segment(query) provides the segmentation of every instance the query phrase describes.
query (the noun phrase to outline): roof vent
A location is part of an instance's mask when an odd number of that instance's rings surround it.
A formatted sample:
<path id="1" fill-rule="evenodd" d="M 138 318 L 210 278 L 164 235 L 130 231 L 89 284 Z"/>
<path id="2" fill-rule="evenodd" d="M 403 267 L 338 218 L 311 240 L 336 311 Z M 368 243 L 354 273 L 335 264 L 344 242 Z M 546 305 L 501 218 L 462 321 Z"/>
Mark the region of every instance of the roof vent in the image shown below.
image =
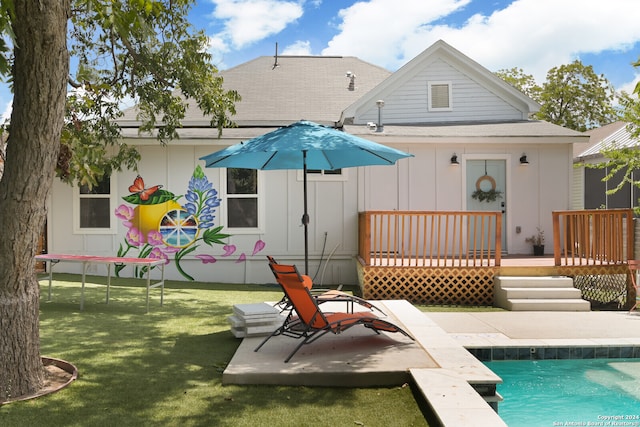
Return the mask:
<path id="1" fill-rule="evenodd" d="M 356 75 L 350 71 L 347 71 L 346 73 L 346 77 L 349 78 L 349 82 L 348 89 L 349 91 L 353 91 L 356 89 L 355 82 Z"/>

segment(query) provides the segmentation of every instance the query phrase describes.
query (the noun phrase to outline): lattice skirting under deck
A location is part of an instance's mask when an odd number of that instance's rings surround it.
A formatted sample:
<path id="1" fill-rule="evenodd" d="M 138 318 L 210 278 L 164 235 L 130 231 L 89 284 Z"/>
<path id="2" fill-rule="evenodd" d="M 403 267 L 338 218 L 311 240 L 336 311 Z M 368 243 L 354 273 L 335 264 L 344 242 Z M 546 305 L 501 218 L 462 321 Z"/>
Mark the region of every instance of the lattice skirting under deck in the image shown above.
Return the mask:
<path id="1" fill-rule="evenodd" d="M 415 267 L 411 268 L 368 266 L 358 265 L 358 272 L 364 298 L 373 300 L 388 299 L 405 299 L 413 303 L 426 304 L 465 305 L 480 305 L 485 306 L 493 304 L 493 278 L 498 270 L 496 267 Z"/>
<path id="2" fill-rule="evenodd" d="M 373 300 L 390 299 L 405 299 L 411 302 L 421 304 L 464 305 L 480 305 L 485 306 L 493 304 L 494 276 L 502 274 L 510 275 L 505 267 L 411 267 L 367 266 L 357 263 L 361 291 L 364 298 Z M 583 291 L 585 299 L 603 303 L 615 302 L 617 306 L 626 306 L 628 301 L 635 298 L 635 291 L 631 286 L 626 265 L 594 265 L 590 266 L 562 266 L 554 267 L 547 274 L 568 276 L 574 278 L 575 286 Z M 616 291 L 615 298 L 606 299 L 612 291 Z M 626 286 L 626 296 L 623 290 Z"/>

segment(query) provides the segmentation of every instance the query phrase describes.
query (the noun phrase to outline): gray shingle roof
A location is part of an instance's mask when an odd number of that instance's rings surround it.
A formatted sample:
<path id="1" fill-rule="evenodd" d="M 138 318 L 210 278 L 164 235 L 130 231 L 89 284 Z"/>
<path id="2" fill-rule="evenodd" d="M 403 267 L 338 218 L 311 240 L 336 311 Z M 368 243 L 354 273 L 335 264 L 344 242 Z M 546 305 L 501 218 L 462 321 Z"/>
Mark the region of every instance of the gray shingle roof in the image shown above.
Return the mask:
<path id="1" fill-rule="evenodd" d="M 587 131 L 586 134 L 590 135 L 590 144 L 586 145 L 574 146 L 574 158 L 583 159 L 591 157 L 598 157 L 603 149 L 615 146 L 616 148 L 635 147 L 640 143 L 632 137 L 627 128 L 627 122 L 618 121 L 611 124 Z"/>
<path id="2" fill-rule="evenodd" d="M 275 58 L 271 56 L 263 56 L 219 73 L 224 79 L 224 88 L 238 91 L 242 99 L 236 106 L 237 114 L 231 118 L 239 126 L 284 126 L 303 119 L 325 124 L 332 124 L 338 121 L 343 110 L 390 75 L 389 71 L 361 60 L 355 57 L 307 56 L 278 56 L 278 66 L 274 67 Z M 197 108 L 190 108 L 183 122 L 183 126 L 208 126 L 208 121 Z M 125 112 L 125 116 L 119 122 L 125 126 L 135 126 L 135 106 Z M 347 72 L 355 76 L 352 84 Z"/>

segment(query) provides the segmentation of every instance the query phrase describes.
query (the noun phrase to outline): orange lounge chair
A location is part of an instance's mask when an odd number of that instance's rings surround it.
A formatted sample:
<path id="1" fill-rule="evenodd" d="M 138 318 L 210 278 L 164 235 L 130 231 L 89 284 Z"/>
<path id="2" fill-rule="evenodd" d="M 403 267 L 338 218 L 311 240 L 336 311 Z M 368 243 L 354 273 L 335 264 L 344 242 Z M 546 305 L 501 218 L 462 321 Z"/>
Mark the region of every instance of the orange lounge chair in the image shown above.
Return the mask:
<path id="1" fill-rule="evenodd" d="M 637 273 L 640 268 L 640 260 L 627 260 L 629 271 L 631 278 L 632 284 L 634 287 L 636 292 L 635 302 L 629 311 L 629 313 L 633 312 L 636 308 L 640 302 L 640 289 L 637 284 L 636 277 Z"/>
<path id="2" fill-rule="evenodd" d="M 354 304 L 358 304 L 371 310 L 377 310 L 381 315 L 386 315 L 382 310 L 373 304 L 366 300 L 339 290 L 313 290 L 313 283 L 311 278 L 306 275 L 301 275 L 304 286 L 308 288 L 313 297 L 317 300 L 318 304 L 320 304 L 331 301 L 336 302 L 345 302 L 347 305 L 347 312 L 354 313 Z M 283 308 L 282 311 L 289 309 L 291 309 L 291 305 L 286 295 L 275 305 Z M 272 272 L 274 267 L 278 270 L 278 266 L 284 266 L 285 270 L 291 266 L 280 264 L 271 256 L 267 256 Z"/>
<path id="3" fill-rule="evenodd" d="M 302 340 L 293 350 L 283 362 L 287 363 L 302 346 L 313 342 L 328 333 L 339 334 L 356 325 L 361 325 L 372 330 L 378 334 L 382 331 L 391 332 L 398 332 L 412 339 L 410 335 L 399 327 L 385 320 L 381 319 L 373 313 L 364 311 L 352 313 L 344 312 L 324 313 L 320 310 L 317 299 L 313 297 L 305 283 L 305 276 L 300 275 L 296 267 L 292 265 L 276 264 L 269 263 L 271 268 L 277 280 L 293 307 L 283 324 L 264 340 L 254 351 L 258 351 L 272 337 L 282 335 Z"/>

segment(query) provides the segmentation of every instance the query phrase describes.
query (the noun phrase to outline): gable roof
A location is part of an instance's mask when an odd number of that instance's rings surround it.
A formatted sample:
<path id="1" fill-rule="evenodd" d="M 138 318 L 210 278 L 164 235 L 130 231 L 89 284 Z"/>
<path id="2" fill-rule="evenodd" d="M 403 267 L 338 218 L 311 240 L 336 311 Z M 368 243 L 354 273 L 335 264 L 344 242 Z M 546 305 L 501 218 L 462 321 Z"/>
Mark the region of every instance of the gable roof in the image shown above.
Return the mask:
<path id="1" fill-rule="evenodd" d="M 632 136 L 628 128 L 629 123 L 620 121 L 602 127 L 585 132 L 590 135 L 590 142 L 593 144 L 585 148 L 582 146 L 582 150 L 576 155 L 574 149 L 574 162 L 579 162 L 586 159 L 591 158 L 603 157 L 601 151 L 606 149 L 617 148 L 615 149 L 637 147 L 640 143 L 637 139 Z"/>
<path id="2" fill-rule="evenodd" d="M 309 120 L 320 124 L 333 125 L 339 120 L 341 111 L 389 76 L 392 72 L 350 56 L 262 56 L 219 73 L 224 78 L 223 87 L 228 90 L 236 90 L 243 99 L 235 105 L 237 114 L 230 118 L 240 127 L 277 127 L 287 125 L 302 119 Z M 209 120 L 202 116 L 202 112 L 197 108 L 188 108 L 183 124 L 184 127 L 209 127 Z M 124 127 L 140 125 L 136 120 L 136 110 L 133 106 L 119 122 Z"/>
<path id="3" fill-rule="evenodd" d="M 540 105 L 478 63 L 474 61 L 442 40 L 439 40 L 402 67 L 378 86 L 364 96 L 360 98 L 343 111 L 341 118 L 342 123 L 347 123 L 353 118 L 374 106 L 377 99 L 383 99 L 398 90 L 401 86 L 438 60 L 442 60 L 503 100 L 521 113 L 519 120 L 527 120 L 530 114 L 539 110 Z"/>

